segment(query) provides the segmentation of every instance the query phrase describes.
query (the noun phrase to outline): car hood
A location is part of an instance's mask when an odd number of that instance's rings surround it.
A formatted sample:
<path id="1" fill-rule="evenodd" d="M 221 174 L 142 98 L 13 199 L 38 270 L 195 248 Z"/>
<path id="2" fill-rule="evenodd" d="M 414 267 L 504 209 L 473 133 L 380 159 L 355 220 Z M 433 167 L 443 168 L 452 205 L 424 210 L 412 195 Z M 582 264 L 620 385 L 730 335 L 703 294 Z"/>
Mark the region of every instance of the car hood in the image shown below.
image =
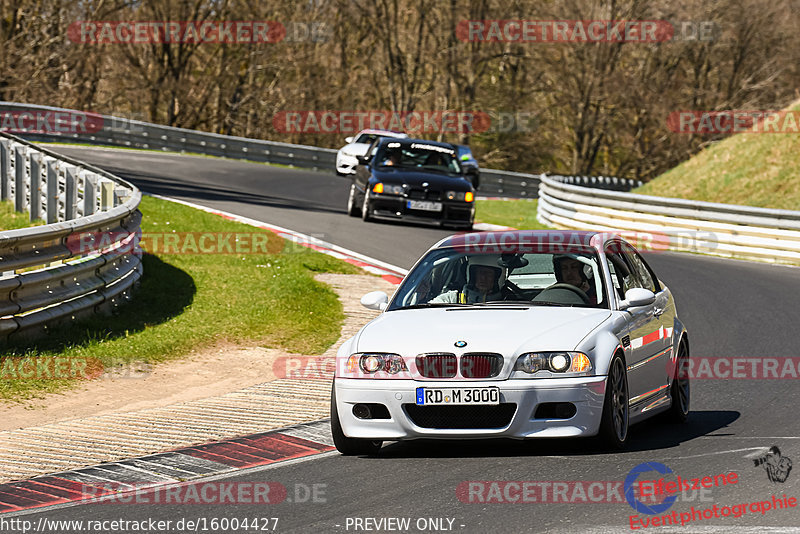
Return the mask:
<path id="1" fill-rule="evenodd" d="M 370 145 L 363 143 L 350 143 L 341 148 L 340 151 L 341 151 L 354 156 L 361 156 L 365 155 Z"/>
<path id="2" fill-rule="evenodd" d="M 386 312 L 365 326 L 359 334 L 354 352 L 392 352 L 407 356 L 428 352 L 496 352 L 508 357 L 529 351 L 573 351 L 583 339 L 611 316 L 611 311 L 585 308 L 543 307 L 509 307 L 465 307 L 400 310 Z M 455 350 L 454 343 L 458 341 L 464 341 L 468 344 L 462 349 Z"/>
<path id="3" fill-rule="evenodd" d="M 469 182 L 465 180 L 463 176 L 459 175 L 450 175 L 442 173 L 432 172 L 418 171 L 406 169 L 396 169 L 381 167 L 380 169 L 374 168 L 372 174 L 377 180 L 390 183 L 404 183 L 414 187 L 422 187 L 423 182 L 428 182 L 430 188 L 438 189 L 443 188 L 451 188 L 454 190 L 470 190 Z"/>

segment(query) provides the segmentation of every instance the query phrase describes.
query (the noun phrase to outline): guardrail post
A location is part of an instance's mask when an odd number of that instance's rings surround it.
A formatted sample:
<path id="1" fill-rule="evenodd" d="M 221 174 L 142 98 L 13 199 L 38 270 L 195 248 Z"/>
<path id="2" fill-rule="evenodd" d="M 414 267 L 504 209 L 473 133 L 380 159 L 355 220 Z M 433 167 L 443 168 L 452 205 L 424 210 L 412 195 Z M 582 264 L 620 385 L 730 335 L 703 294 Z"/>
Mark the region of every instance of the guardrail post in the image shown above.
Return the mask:
<path id="1" fill-rule="evenodd" d="M 10 196 L 10 186 L 9 182 L 10 178 L 9 165 L 9 145 L 7 140 L 2 140 L 0 143 L 0 200 L 9 200 Z"/>
<path id="2" fill-rule="evenodd" d="M 83 216 L 86 216 L 94 214 L 96 209 L 96 196 L 97 194 L 95 181 L 87 172 L 83 172 L 83 179 L 84 184 L 83 191 Z"/>
<path id="3" fill-rule="evenodd" d="M 59 191 L 58 184 L 58 171 L 55 160 L 47 159 L 46 162 L 46 208 L 45 219 L 47 224 L 58 222 L 58 195 Z"/>
<path id="4" fill-rule="evenodd" d="M 34 221 L 41 218 L 41 186 L 42 176 L 41 155 L 36 152 L 29 152 L 30 178 L 30 203 L 29 208 L 30 220 Z"/>
<path id="5" fill-rule="evenodd" d="M 26 167 L 25 163 L 24 150 L 21 146 L 17 146 L 14 151 L 15 153 L 15 191 L 14 189 L 15 197 L 15 210 L 22 213 L 25 209 L 26 193 L 25 183 L 26 173 Z"/>
<path id="6" fill-rule="evenodd" d="M 72 220 L 76 218 L 77 197 L 77 186 L 75 173 L 75 169 L 71 166 L 65 166 L 65 194 L 64 211 L 65 209 L 64 220 L 67 221 Z"/>
<path id="7" fill-rule="evenodd" d="M 100 197 L 101 211 L 108 211 L 114 207 L 114 183 L 106 180 L 105 180 L 100 183 Z"/>

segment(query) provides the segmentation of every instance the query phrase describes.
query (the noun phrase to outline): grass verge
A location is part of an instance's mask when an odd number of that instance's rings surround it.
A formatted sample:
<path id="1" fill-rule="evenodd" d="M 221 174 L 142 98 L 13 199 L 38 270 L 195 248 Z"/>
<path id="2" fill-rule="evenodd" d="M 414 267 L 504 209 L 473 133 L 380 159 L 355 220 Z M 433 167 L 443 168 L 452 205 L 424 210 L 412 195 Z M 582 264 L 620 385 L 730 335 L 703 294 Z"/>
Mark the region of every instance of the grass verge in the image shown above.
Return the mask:
<path id="1" fill-rule="evenodd" d="M 30 221 L 28 212 L 15 212 L 13 203 L 10 201 L 0 201 L 0 231 L 26 228 L 45 224 L 44 221 L 40 220 Z"/>
<path id="2" fill-rule="evenodd" d="M 796 133 L 738 133 L 703 150 L 688 160 L 632 192 L 642 194 L 771 208 L 800 210 L 800 135 Z M 795 111 L 800 110 L 800 101 L 788 108 Z"/>
<path id="3" fill-rule="evenodd" d="M 255 254 L 177 254 L 178 248 L 162 248 L 165 252 L 143 255 L 144 275 L 133 300 L 113 316 L 96 316 L 66 328 L 57 329 L 34 344 L 8 347 L 0 361 L 0 399 L 24 399 L 70 386 L 75 380 L 22 379 L 8 372 L 20 371 L 21 360 L 50 361 L 55 358 L 80 359 L 108 368 L 140 362 L 154 363 L 178 357 L 216 342 L 253 343 L 308 354 L 320 354 L 338 339 L 344 315 L 335 291 L 313 279 L 316 272 L 357 273 L 361 271 L 348 263 L 288 242 L 271 233 L 185 206 L 146 196 L 142 201 L 144 244 L 154 243 L 146 237 L 188 232 L 226 235 L 230 233 L 259 234 L 268 243 Z"/>
<path id="4" fill-rule="evenodd" d="M 536 219 L 538 199 L 510 199 L 508 200 L 476 200 L 476 222 L 486 223 L 507 226 L 518 229 L 532 230 L 545 229 L 550 229 L 550 227 L 540 224 Z"/>

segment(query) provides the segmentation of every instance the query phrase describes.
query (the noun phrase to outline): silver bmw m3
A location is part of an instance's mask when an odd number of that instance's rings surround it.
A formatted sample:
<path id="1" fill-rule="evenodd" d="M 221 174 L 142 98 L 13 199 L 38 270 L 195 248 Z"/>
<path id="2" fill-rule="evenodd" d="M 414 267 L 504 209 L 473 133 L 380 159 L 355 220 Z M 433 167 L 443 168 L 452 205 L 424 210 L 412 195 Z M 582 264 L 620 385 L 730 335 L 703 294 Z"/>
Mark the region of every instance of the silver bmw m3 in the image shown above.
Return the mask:
<path id="1" fill-rule="evenodd" d="M 478 232 L 451 236 L 434 245 L 418 261 L 391 298 L 380 291 L 363 296 L 362 305 L 384 311 L 339 348 L 331 402 L 331 428 L 336 447 L 342 454 L 375 454 L 385 441 L 427 438 L 556 438 L 599 435 L 610 447 L 624 447 L 631 424 L 661 413 L 678 422 L 687 420 L 691 387 L 684 369 L 689 359 L 689 342 L 685 326 L 679 321 L 671 292 L 633 246 L 615 234 L 560 231 Z"/>

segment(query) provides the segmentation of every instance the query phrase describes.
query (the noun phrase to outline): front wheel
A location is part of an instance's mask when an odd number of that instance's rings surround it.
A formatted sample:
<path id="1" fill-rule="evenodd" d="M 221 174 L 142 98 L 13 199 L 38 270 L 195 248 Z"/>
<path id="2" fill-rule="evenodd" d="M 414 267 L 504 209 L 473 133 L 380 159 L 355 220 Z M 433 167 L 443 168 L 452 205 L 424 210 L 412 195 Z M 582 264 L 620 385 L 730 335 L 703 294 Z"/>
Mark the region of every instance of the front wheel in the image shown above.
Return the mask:
<path id="1" fill-rule="evenodd" d="M 678 351 L 675 374 L 670 390 L 671 402 L 671 408 L 666 412 L 669 420 L 676 423 L 684 423 L 688 417 L 690 406 L 690 380 L 688 375 L 689 357 L 688 350 L 685 343 L 681 341 Z"/>
<path id="2" fill-rule="evenodd" d="M 342 454 L 347 456 L 354 455 L 365 455 L 369 456 L 376 455 L 382 446 L 382 441 L 352 438 L 346 436 L 342 429 L 337 410 L 336 403 L 335 391 L 332 387 L 331 398 L 331 431 L 335 447 Z"/>
<path id="3" fill-rule="evenodd" d="M 609 369 L 604 403 L 599 434 L 604 443 L 614 449 L 620 449 L 624 447 L 628 438 L 629 416 L 629 405 L 627 377 L 624 363 L 620 355 L 615 355 L 612 360 Z"/>
<path id="4" fill-rule="evenodd" d="M 369 204 L 369 199 L 365 193 L 361 208 L 361 212 L 362 220 L 368 222 L 372 220 L 372 215 Z"/>
<path id="5" fill-rule="evenodd" d="M 351 186 L 348 199 L 347 208 L 348 215 L 352 217 L 358 217 L 360 214 L 360 208 L 358 200 L 359 195 L 356 187 L 354 183 Z"/>

